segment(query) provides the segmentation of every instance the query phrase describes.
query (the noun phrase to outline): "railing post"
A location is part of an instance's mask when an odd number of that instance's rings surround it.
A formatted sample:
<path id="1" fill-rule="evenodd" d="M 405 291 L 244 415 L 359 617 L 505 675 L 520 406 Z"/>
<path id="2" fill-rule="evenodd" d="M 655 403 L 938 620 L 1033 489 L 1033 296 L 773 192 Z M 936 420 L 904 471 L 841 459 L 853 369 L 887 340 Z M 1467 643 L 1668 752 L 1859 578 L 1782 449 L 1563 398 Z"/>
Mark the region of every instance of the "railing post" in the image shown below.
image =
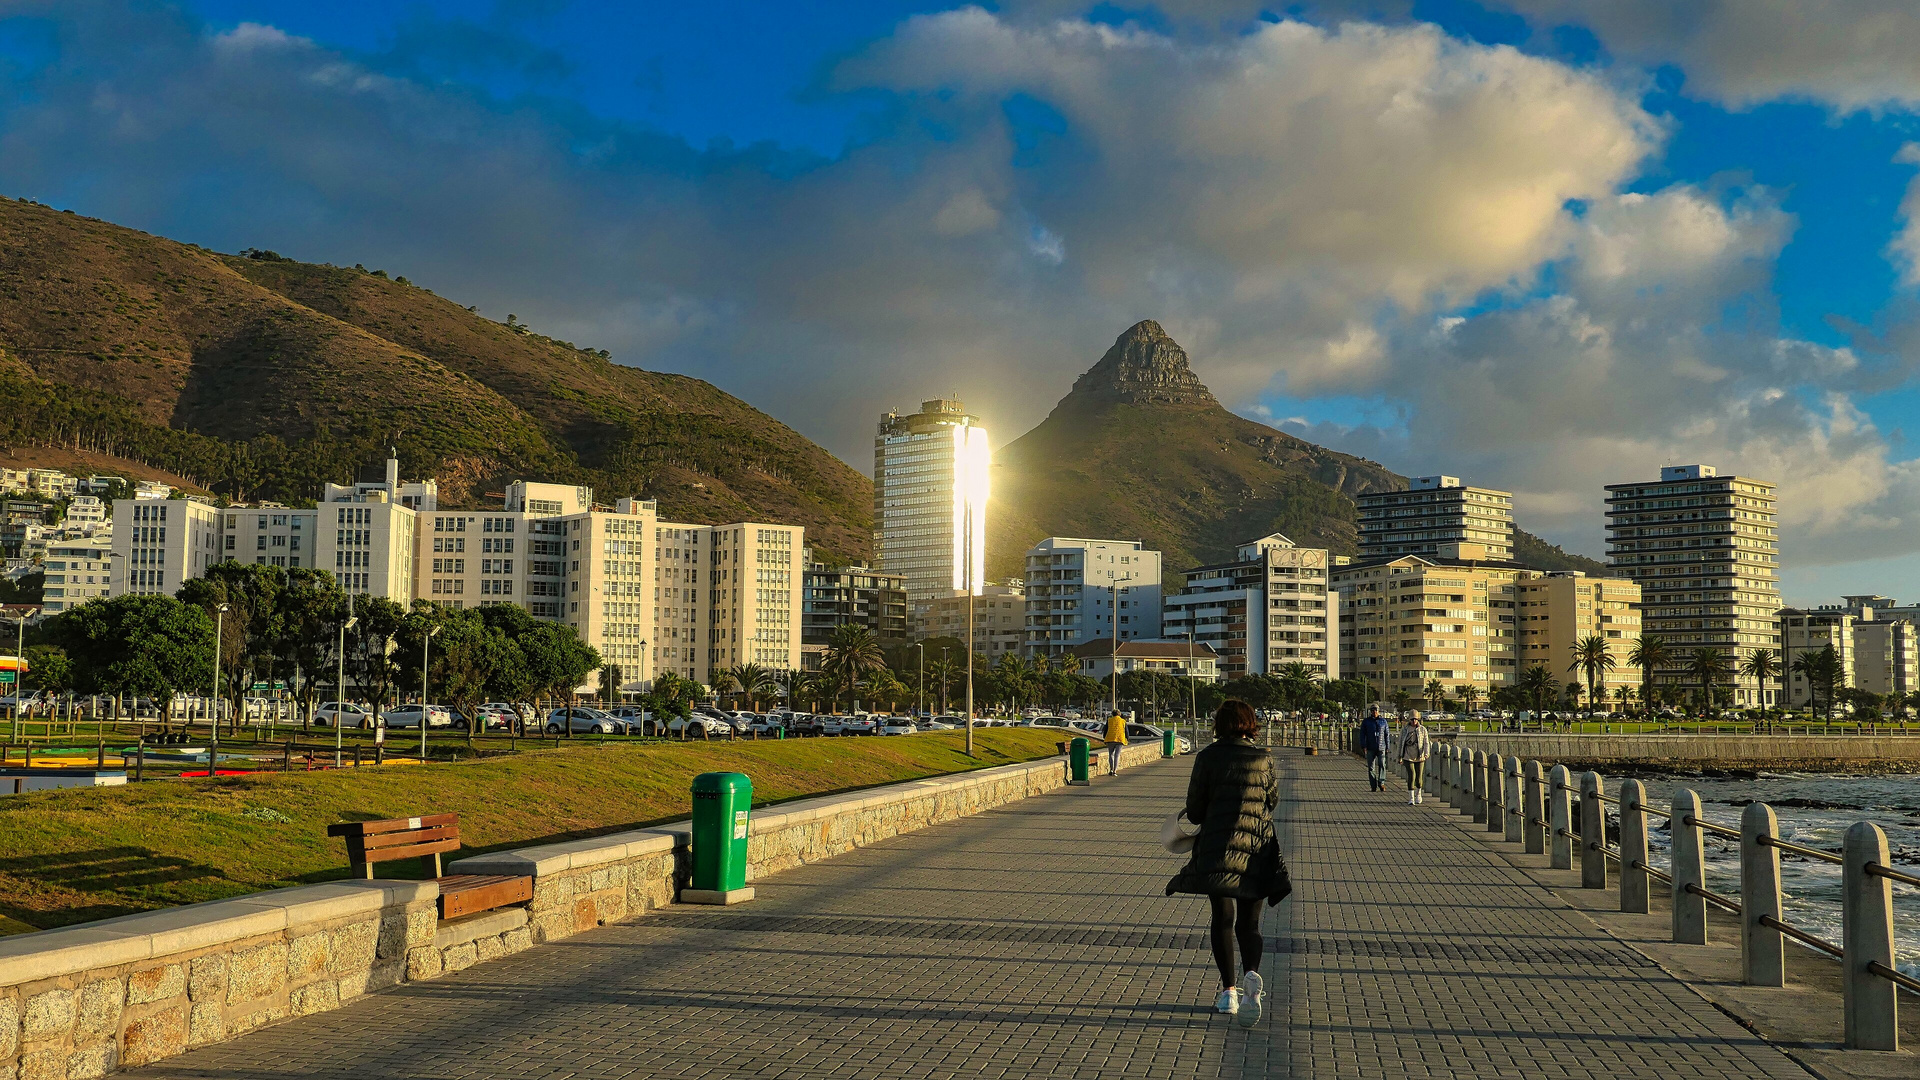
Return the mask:
<path id="1" fill-rule="evenodd" d="M 1440 788 L 1437 795 L 1441 800 L 1451 805 L 1455 802 L 1454 797 L 1454 778 L 1455 748 L 1451 743 L 1440 746 L 1439 755 L 1439 782 Z"/>
<path id="2" fill-rule="evenodd" d="M 1548 796 L 1548 813 L 1550 849 L 1550 867 L 1556 869 L 1569 870 L 1573 867 L 1571 801 L 1568 782 L 1571 774 L 1564 765 L 1556 765 L 1551 769 Z"/>
<path id="3" fill-rule="evenodd" d="M 1536 855 L 1546 853 L 1546 827 L 1539 823 L 1546 820 L 1546 791 L 1542 764 L 1537 760 L 1528 760 L 1523 766 L 1523 782 L 1525 793 L 1523 800 L 1523 834 L 1526 853 Z"/>
<path id="4" fill-rule="evenodd" d="M 1518 812 L 1524 804 L 1522 792 L 1521 761 L 1517 756 L 1510 756 L 1506 759 L 1504 773 L 1505 797 L 1504 802 L 1508 811 L 1503 815 L 1503 840 L 1518 844 L 1522 839 L 1523 816 Z"/>
<path id="5" fill-rule="evenodd" d="M 1843 843 L 1843 982 L 1845 1047 L 1852 1049 L 1898 1051 L 1897 985 L 1867 969 L 1874 961 L 1890 969 L 1894 966 L 1891 881 L 1866 873 L 1868 864 L 1889 865 L 1889 846 L 1884 830 L 1870 822 L 1857 822 L 1846 831 Z"/>
<path id="6" fill-rule="evenodd" d="M 1439 789 L 1436 772 L 1440 763 L 1438 754 L 1434 752 L 1438 745 L 1430 742 L 1429 760 L 1422 772 L 1422 781 L 1423 791 L 1427 794 L 1435 794 Z"/>
<path id="7" fill-rule="evenodd" d="M 1619 874 L 1620 911 L 1628 913 L 1650 913 L 1650 876 L 1648 872 L 1649 851 L 1644 786 L 1639 780 L 1627 780 L 1622 784 L 1620 810 L 1620 848 L 1621 858 Z"/>
<path id="8" fill-rule="evenodd" d="M 1604 792 L 1604 780 L 1596 771 L 1588 771 L 1582 775 L 1581 828 L 1581 869 L 1582 887 L 1589 889 L 1606 889 L 1608 882 L 1608 862 L 1606 852 L 1605 804 L 1600 797 Z"/>
<path id="9" fill-rule="evenodd" d="M 1505 826 L 1506 810 L 1506 800 L 1504 796 L 1504 776 L 1506 769 L 1506 759 L 1498 753 L 1488 755 L 1485 775 L 1487 794 L 1486 830 L 1490 833 L 1503 833 Z"/>
<path id="10" fill-rule="evenodd" d="M 1672 879 L 1672 941 L 1676 943 L 1704 945 L 1708 943 L 1707 905 L 1705 898 L 1690 890 L 1705 888 L 1704 855 L 1704 835 L 1701 799 L 1692 789 L 1681 789 L 1674 792 L 1671 811 L 1670 875 Z"/>
<path id="11" fill-rule="evenodd" d="M 1470 766 L 1471 772 L 1471 800 L 1473 820 L 1477 822 L 1486 822 L 1488 815 L 1487 780 L 1488 764 L 1487 753 L 1477 750 L 1473 752 Z"/>
<path id="12" fill-rule="evenodd" d="M 1740 843 L 1742 956 L 1743 982 L 1749 985 L 1784 987 L 1784 936 L 1779 930 L 1763 925 L 1761 919 L 1767 917 L 1779 922 L 1783 916 L 1779 864 L 1779 850 L 1761 841 L 1778 835 L 1777 818 L 1771 807 L 1763 803 L 1752 803 L 1743 810 Z"/>

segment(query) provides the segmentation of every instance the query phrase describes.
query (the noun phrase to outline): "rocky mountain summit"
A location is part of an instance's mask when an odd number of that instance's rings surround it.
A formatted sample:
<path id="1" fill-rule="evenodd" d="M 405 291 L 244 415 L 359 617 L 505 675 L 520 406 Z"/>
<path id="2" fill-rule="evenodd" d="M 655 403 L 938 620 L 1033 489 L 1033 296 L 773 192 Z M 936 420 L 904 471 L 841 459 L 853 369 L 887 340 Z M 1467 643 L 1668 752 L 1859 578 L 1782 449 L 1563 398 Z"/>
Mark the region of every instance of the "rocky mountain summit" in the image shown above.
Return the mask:
<path id="1" fill-rule="evenodd" d="M 1187 353 L 1156 321 L 1142 320 L 1123 332 L 1099 361 L 1076 380 L 1067 401 L 1094 399 L 1134 404 L 1218 406 L 1218 402 L 1191 370 Z"/>

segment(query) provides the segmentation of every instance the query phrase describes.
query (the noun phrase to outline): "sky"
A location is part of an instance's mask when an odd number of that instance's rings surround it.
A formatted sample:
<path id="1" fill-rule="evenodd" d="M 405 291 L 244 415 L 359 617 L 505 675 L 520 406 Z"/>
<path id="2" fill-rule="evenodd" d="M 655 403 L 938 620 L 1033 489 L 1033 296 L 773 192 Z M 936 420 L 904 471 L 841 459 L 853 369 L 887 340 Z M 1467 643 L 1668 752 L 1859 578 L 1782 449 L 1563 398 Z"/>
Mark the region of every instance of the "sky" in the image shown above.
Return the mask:
<path id="1" fill-rule="evenodd" d="M 0 0 L 0 191 L 210 247 L 385 269 L 480 310 L 649 368 L 699 375 L 778 417 L 865 471 L 879 413 L 956 393 L 1006 442 L 1033 426 L 1123 329 L 1146 317 L 1163 323 L 1222 402 L 1243 414 L 1412 475 L 1446 473 L 1515 492 L 1519 522 L 1576 552 L 1604 555 L 1603 486 L 1695 461 L 1779 483 L 1784 597 L 1806 605 L 1861 591 L 1920 599 L 1920 453 L 1906 431 L 1920 401 L 1920 58 L 1920 5 L 1900 0 L 1368 0 L 1151 4 L 1021 0 L 978 6 L 862 0 L 826 4 L 216 0 Z"/>

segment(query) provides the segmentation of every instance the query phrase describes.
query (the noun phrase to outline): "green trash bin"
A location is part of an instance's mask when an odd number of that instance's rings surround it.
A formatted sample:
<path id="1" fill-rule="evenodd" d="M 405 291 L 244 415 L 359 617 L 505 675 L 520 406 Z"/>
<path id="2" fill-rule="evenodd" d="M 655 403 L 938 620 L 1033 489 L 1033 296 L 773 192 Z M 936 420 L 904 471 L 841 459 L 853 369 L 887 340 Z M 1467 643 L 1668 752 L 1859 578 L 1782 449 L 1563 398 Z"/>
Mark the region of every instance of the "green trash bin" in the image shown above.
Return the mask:
<path id="1" fill-rule="evenodd" d="M 750 778 L 742 774 L 714 772 L 697 775 L 691 785 L 693 811 L 691 833 L 692 872 L 689 887 L 681 891 L 680 901 L 690 903 L 729 905 L 751 901 L 755 891 L 744 884 L 752 791 Z"/>
<path id="2" fill-rule="evenodd" d="M 774 738 L 777 740 L 784 740 L 786 736 L 786 728 L 783 726 L 774 728 Z"/>
<path id="3" fill-rule="evenodd" d="M 1176 734 L 1171 730 L 1167 730 L 1162 734 L 1163 757 L 1168 758 L 1176 756 L 1177 750 Z"/>
<path id="4" fill-rule="evenodd" d="M 1091 743 L 1086 737 L 1076 737 L 1071 742 L 1069 750 L 1069 784 L 1089 785 Z"/>

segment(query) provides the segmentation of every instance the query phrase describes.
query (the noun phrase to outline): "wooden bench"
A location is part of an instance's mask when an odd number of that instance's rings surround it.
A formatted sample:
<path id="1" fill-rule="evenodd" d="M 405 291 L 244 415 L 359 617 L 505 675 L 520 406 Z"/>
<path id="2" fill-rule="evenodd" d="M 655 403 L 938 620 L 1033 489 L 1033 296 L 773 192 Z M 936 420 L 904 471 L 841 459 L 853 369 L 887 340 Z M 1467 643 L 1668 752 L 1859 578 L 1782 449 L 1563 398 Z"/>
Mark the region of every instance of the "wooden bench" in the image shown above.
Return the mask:
<path id="1" fill-rule="evenodd" d="M 340 823 L 328 826 L 328 835 L 344 837 L 352 876 L 371 880 L 375 863 L 418 857 L 428 861 L 439 888 L 439 917 L 446 920 L 527 901 L 532 899 L 533 878 L 526 876 L 482 875 L 443 875 L 441 853 L 460 849 L 459 821 L 457 813 L 408 818 Z"/>

